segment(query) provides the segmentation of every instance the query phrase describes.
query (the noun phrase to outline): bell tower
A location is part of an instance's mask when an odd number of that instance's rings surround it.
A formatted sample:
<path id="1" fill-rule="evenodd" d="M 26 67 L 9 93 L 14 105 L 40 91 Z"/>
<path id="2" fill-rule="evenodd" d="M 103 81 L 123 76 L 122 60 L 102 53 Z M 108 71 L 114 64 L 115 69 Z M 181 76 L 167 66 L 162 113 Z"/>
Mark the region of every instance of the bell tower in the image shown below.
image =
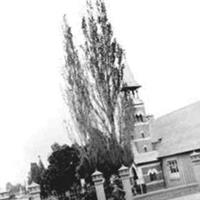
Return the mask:
<path id="1" fill-rule="evenodd" d="M 146 114 L 144 102 L 142 100 L 139 95 L 139 89 L 142 87 L 132 78 L 128 79 L 124 71 L 124 84 L 121 90 L 122 94 L 123 104 L 123 129 L 124 140 L 126 144 L 130 145 L 132 152 L 134 156 L 134 165 L 137 170 L 137 174 L 138 178 L 137 180 L 137 184 L 146 184 L 147 191 L 152 191 L 152 185 L 156 184 L 154 185 L 158 188 L 156 180 L 155 183 L 151 181 L 148 172 L 151 168 L 155 169 L 160 166 L 160 162 L 158 159 L 158 152 L 154 148 L 152 141 L 151 134 L 151 128 L 153 117 Z M 161 179 L 157 176 L 159 180 L 163 181 L 161 172 Z M 131 73 L 128 71 L 129 78 Z"/>
<path id="2" fill-rule="evenodd" d="M 146 115 L 145 108 L 143 101 L 140 99 L 139 94 L 139 89 L 141 86 L 133 79 L 129 80 L 125 80 L 124 84 L 121 91 L 122 91 L 124 100 L 124 116 L 123 116 L 125 120 L 123 131 L 125 139 L 126 140 L 131 143 L 132 150 L 135 155 L 137 154 L 149 152 L 153 151 L 151 140 L 150 131 L 150 124 L 152 117 L 153 116 Z"/>

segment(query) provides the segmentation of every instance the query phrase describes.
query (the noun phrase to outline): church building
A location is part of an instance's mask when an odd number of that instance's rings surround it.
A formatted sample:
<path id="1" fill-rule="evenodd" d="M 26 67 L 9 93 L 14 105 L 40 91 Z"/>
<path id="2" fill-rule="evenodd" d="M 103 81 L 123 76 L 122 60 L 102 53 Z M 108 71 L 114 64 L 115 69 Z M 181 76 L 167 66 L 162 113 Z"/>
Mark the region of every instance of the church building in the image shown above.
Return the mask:
<path id="1" fill-rule="evenodd" d="M 125 121 L 124 132 L 125 138 L 131 142 L 131 146 L 134 156 L 134 163 L 135 167 L 139 173 L 138 178 L 139 182 L 145 184 L 147 193 L 168 188 L 179 187 L 187 187 L 194 191 L 199 190 L 200 180 L 200 102 L 195 103 L 173 112 L 158 118 L 159 119 L 154 119 L 152 115 L 148 115 L 146 114 L 144 102 L 139 98 L 139 90 L 141 86 L 132 79 L 132 81 L 127 81 L 122 90 L 127 101 L 128 102 L 124 109 Z"/>

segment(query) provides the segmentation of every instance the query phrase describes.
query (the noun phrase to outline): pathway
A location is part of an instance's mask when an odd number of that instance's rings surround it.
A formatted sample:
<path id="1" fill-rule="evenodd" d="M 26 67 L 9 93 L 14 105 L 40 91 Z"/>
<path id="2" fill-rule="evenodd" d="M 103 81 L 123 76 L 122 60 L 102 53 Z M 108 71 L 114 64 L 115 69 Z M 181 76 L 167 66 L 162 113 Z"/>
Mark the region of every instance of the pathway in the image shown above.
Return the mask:
<path id="1" fill-rule="evenodd" d="M 181 197 L 170 199 L 173 200 L 200 200 L 200 193 L 196 193 L 198 194 L 194 194 Z"/>

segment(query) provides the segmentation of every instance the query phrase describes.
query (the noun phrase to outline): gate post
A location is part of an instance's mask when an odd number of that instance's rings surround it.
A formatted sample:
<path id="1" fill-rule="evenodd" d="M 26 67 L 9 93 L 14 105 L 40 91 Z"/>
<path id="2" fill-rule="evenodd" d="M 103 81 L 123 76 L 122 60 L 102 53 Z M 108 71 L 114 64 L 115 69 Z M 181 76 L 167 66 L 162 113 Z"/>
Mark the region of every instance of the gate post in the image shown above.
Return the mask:
<path id="1" fill-rule="evenodd" d="M 92 175 L 92 179 L 94 183 L 97 197 L 97 200 L 106 200 L 105 193 L 103 185 L 104 181 L 103 174 L 100 172 L 96 170 Z"/>
<path id="2" fill-rule="evenodd" d="M 126 194 L 125 195 L 126 200 L 132 200 L 133 198 L 133 196 L 131 188 L 129 173 L 129 170 L 127 166 L 126 168 L 123 164 L 122 167 L 118 170 L 119 172 L 120 177 L 122 181 L 123 187 L 124 190 Z"/>
<path id="3" fill-rule="evenodd" d="M 33 182 L 32 184 L 28 186 L 29 196 L 32 200 L 40 200 L 41 199 L 40 196 L 40 185 Z"/>

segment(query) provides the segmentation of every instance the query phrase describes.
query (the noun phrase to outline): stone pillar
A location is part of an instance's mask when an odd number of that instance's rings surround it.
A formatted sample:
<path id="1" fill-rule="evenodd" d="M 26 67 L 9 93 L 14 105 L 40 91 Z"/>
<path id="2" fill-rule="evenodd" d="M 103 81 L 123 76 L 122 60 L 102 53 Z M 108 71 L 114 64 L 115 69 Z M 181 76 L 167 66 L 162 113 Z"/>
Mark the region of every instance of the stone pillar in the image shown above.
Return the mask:
<path id="1" fill-rule="evenodd" d="M 126 200 L 132 200 L 133 198 L 133 196 L 131 188 L 129 173 L 129 169 L 123 165 L 122 166 L 119 170 L 118 169 L 120 177 L 122 181 L 123 187 L 124 190 L 126 194 L 125 195 Z"/>
<path id="2" fill-rule="evenodd" d="M 190 156 L 192 161 L 194 172 L 195 177 L 197 182 L 198 182 L 198 183 L 200 187 L 200 153 L 198 153 L 194 151 L 191 155 L 190 153 Z"/>
<path id="3" fill-rule="evenodd" d="M 28 186 L 29 196 L 32 200 L 40 200 L 41 199 L 40 196 L 40 185 L 33 182 L 32 184 Z"/>
<path id="4" fill-rule="evenodd" d="M 104 181 L 103 174 L 100 172 L 96 170 L 92 175 L 92 179 L 94 183 L 96 191 L 97 199 L 98 200 L 106 200 L 105 193 L 103 185 Z"/>

